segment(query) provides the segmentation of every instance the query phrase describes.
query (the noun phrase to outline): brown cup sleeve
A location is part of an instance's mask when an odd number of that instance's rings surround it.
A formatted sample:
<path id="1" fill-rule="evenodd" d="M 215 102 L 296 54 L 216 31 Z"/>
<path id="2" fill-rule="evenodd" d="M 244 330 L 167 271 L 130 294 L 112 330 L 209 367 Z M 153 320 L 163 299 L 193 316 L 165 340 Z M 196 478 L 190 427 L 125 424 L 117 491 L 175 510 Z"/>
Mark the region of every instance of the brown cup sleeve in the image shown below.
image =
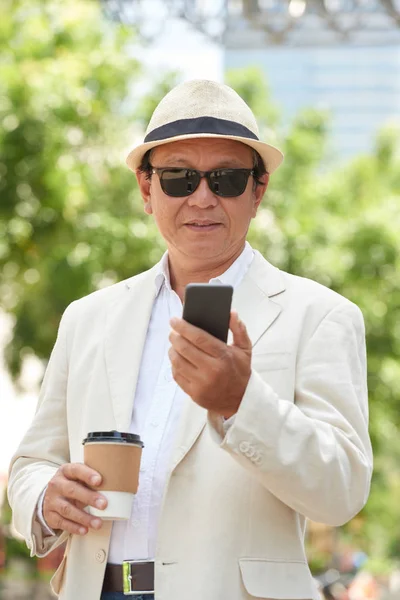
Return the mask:
<path id="1" fill-rule="evenodd" d="M 131 444 L 121 444 L 112 442 L 106 443 L 97 442 L 84 444 L 84 463 L 88 466 L 99 472 L 102 476 L 102 483 L 92 488 L 101 491 L 113 491 L 128 492 L 136 494 L 138 486 L 139 473 L 142 447 Z"/>

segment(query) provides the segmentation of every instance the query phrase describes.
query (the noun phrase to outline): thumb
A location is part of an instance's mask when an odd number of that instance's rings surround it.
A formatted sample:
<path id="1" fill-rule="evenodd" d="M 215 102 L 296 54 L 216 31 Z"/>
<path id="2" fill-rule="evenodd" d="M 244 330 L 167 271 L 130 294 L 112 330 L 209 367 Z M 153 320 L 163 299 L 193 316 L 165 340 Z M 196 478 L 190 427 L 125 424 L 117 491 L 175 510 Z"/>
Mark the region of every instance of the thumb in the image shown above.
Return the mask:
<path id="1" fill-rule="evenodd" d="M 239 319 L 237 311 L 232 311 L 229 326 L 232 332 L 233 336 L 233 345 L 247 351 L 251 351 L 252 345 L 245 326 L 243 322 Z"/>

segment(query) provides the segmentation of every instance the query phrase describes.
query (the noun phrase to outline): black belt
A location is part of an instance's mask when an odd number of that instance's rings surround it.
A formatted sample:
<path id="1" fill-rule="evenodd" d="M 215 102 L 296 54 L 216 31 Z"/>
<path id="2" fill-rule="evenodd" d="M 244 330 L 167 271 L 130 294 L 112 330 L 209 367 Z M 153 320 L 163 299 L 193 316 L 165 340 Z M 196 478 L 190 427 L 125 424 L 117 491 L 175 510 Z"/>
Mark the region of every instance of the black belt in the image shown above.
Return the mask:
<path id="1" fill-rule="evenodd" d="M 154 593 L 154 562 L 146 561 L 125 561 L 122 565 L 107 564 L 103 584 L 102 592 L 122 592 L 127 595 L 137 595 L 145 593 Z"/>

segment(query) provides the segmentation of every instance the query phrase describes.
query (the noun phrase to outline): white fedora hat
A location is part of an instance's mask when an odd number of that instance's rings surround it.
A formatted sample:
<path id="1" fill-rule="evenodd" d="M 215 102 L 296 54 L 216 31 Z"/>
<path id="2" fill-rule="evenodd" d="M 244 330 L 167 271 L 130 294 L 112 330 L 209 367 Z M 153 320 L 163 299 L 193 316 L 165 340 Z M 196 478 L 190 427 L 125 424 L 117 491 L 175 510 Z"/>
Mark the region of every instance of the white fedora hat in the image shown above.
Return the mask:
<path id="1" fill-rule="evenodd" d="M 140 166 L 143 157 L 146 152 L 154 147 L 176 141 L 197 138 L 222 138 L 234 140 L 244 143 L 257 151 L 261 157 L 268 173 L 272 173 L 281 163 L 284 155 L 275 147 L 259 140 L 259 134 L 256 120 L 250 108 L 238 94 L 231 88 L 223 84 L 207 80 L 190 80 L 175 87 L 160 101 L 153 114 L 149 123 L 143 143 L 132 149 L 126 160 L 127 165 L 134 171 Z"/>

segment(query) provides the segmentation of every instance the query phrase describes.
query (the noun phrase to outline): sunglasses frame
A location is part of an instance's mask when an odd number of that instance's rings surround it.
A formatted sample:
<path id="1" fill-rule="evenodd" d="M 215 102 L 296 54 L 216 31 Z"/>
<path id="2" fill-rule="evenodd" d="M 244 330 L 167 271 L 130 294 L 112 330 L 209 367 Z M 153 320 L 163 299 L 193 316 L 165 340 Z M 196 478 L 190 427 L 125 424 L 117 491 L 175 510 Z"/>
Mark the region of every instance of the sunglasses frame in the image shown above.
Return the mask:
<path id="1" fill-rule="evenodd" d="M 249 177 L 255 175 L 254 169 L 238 168 L 220 168 L 207 171 L 202 171 L 185 167 L 161 167 L 157 168 L 150 165 L 151 172 L 158 175 L 163 192 L 167 195 L 171 197 L 181 198 L 191 196 L 198 188 L 202 178 L 206 178 L 210 190 L 214 194 L 220 197 L 230 198 L 238 197 L 244 193 L 248 182 Z M 192 191 L 186 194 L 177 196 L 169 194 L 164 188 L 163 183 L 163 173 L 167 171 L 170 172 L 189 171 L 195 173 L 200 176 L 197 184 Z M 215 191 L 212 187 L 212 182 L 211 177 L 213 173 L 218 173 L 219 171 L 240 172 L 247 174 L 247 178 L 243 190 L 239 193 L 233 196 L 231 195 L 225 195 Z"/>

